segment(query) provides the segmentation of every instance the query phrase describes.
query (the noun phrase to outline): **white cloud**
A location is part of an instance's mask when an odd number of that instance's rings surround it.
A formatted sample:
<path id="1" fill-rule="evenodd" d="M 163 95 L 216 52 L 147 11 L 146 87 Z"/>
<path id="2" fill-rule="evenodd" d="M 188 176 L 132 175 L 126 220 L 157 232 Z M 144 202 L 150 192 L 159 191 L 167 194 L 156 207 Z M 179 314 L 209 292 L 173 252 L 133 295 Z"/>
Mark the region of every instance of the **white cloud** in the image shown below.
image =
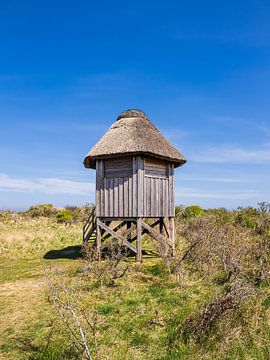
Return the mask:
<path id="1" fill-rule="evenodd" d="M 181 176 L 180 173 L 177 177 L 179 181 L 183 181 L 181 180 L 188 181 L 209 182 L 226 183 L 244 183 L 251 182 L 251 180 L 246 178 L 245 179 L 241 178 L 225 178 L 221 177 L 221 178 L 210 177 L 206 177 L 188 176 Z"/>
<path id="2" fill-rule="evenodd" d="M 29 180 L 13 178 L 5 174 L 0 174 L 0 191 L 10 191 L 33 192 L 38 192 L 50 194 L 64 194 L 83 195 L 87 195 L 95 190 L 95 184 L 91 183 L 79 182 L 61 179 L 53 178 L 40 178 L 33 180 Z"/>
<path id="3" fill-rule="evenodd" d="M 243 148 L 230 146 L 226 147 L 212 147 L 198 151 L 197 153 L 190 154 L 189 159 L 195 161 L 199 162 L 216 163 L 236 162 L 241 163 L 259 163 L 270 162 L 270 145 L 266 143 L 266 145 L 251 149 L 247 149 Z"/>
<path id="4" fill-rule="evenodd" d="M 251 199 L 257 198 L 259 197 L 259 193 L 257 191 L 253 190 L 245 190 L 241 191 L 231 190 L 223 190 L 225 191 L 216 190 L 210 191 L 212 190 L 204 190 L 192 188 L 182 187 L 180 187 L 175 190 L 176 197 L 183 198 L 214 199 L 248 200 Z"/>

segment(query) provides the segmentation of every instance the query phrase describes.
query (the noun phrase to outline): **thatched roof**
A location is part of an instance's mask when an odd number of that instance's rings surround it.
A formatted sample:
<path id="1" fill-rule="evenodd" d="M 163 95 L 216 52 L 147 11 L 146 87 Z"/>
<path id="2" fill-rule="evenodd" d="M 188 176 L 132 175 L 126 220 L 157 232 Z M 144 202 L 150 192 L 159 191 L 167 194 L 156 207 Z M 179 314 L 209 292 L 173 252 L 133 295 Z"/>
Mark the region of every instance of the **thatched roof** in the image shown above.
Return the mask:
<path id="1" fill-rule="evenodd" d="M 102 158 L 110 158 L 120 156 L 135 154 L 144 154 L 164 159 L 173 162 L 176 167 L 185 163 L 186 161 L 182 154 L 168 141 L 150 121 L 144 112 L 139 110 L 128 110 L 121 113 L 115 122 L 105 134 L 88 153 L 84 160 L 85 167 L 90 168 L 95 168 L 95 160 Z"/>

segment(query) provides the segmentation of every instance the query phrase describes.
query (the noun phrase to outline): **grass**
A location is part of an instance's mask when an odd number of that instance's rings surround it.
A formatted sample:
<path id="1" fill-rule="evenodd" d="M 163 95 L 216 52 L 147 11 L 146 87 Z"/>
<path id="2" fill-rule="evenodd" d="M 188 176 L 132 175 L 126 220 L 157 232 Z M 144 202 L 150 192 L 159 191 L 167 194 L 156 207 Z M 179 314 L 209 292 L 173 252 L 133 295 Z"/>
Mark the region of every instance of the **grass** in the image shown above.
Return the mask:
<path id="1" fill-rule="evenodd" d="M 117 280 L 115 287 L 97 287 L 81 274 L 80 267 L 83 263 L 83 259 L 44 259 L 44 255 L 53 250 L 57 250 L 81 244 L 81 223 L 69 226 L 57 224 L 45 218 L 0 223 L 0 359 L 37 359 L 41 360 L 74 359 L 79 358 L 54 310 L 48 302 L 48 290 L 44 275 L 44 269 L 60 269 L 62 280 L 68 283 L 71 288 L 76 289 L 81 306 L 91 314 L 95 312 L 98 319 L 98 327 L 97 338 L 99 359 L 141 359 L 171 360 L 176 359 L 268 359 L 270 352 L 269 346 L 270 330 L 270 295 L 263 300 L 265 319 L 257 319 L 257 329 L 252 325 L 246 327 L 246 337 L 245 342 L 238 334 L 240 321 L 250 321 L 246 319 L 240 319 L 228 344 L 222 342 L 222 332 L 218 327 L 216 333 L 202 343 L 189 342 L 180 336 L 179 329 L 190 314 L 201 307 L 204 302 L 210 299 L 216 287 L 221 286 L 215 283 L 208 283 L 198 276 L 192 276 L 186 279 L 184 286 L 180 286 L 164 267 L 159 258 L 147 258 L 141 267 L 136 266 L 133 259 L 129 259 L 130 270 L 125 277 Z M 250 305 L 250 317 L 254 316 L 256 309 Z M 90 341 L 94 359 L 98 358 Z"/>

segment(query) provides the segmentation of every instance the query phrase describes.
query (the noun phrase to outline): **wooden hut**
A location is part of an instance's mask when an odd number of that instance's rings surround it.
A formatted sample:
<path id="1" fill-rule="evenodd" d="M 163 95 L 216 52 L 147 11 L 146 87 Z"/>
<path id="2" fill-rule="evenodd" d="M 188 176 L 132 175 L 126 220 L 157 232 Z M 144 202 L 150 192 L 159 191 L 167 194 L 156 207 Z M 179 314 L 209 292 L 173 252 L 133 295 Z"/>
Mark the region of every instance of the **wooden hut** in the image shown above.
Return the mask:
<path id="1" fill-rule="evenodd" d="M 150 121 L 144 112 L 139 110 L 128 110 L 121 113 L 115 122 L 106 133 L 89 152 L 84 160 L 84 167 L 96 169 L 96 206 L 84 227 L 84 241 L 88 241 L 91 237 L 95 236 L 97 248 L 100 254 L 102 247 L 102 241 L 110 236 L 120 241 L 135 253 L 138 262 L 142 261 L 142 245 L 141 241 L 143 233 L 147 233 L 158 241 L 163 241 L 174 250 L 174 218 L 175 214 L 174 193 L 174 169 L 182 165 L 186 162 L 183 156 L 159 131 Z M 146 217 L 149 221 L 145 222 Z M 125 231 L 123 236 L 123 227 Z"/>

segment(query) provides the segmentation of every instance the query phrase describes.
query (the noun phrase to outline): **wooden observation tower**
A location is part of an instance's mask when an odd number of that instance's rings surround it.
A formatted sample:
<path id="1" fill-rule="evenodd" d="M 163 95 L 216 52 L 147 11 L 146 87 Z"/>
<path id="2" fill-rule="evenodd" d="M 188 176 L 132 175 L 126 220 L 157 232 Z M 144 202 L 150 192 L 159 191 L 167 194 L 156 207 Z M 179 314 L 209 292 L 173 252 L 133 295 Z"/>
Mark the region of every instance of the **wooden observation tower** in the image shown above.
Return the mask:
<path id="1" fill-rule="evenodd" d="M 173 252 L 174 246 L 174 218 L 175 214 L 174 193 L 174 169 L 184 164 L 186 161 L 182 154 L 168 141 L 150 121 L 144 112 L 139 110 L 128 110 L 121 113 L 115 122 L 105 134 L 89 152 L 84 160 L 84 167 L 96 169 L 96 205 L 84 227 L 84 242 L 95 236 L 99 256 L 101 255 L 103 239 L 112 237 L 116 239 L 135 253 L 137 262 L 142 262 L 142 235 L 147 233 L 156 240 L 165 242 Z M 146 223 L 145 219 L 149 219 Z"/>

